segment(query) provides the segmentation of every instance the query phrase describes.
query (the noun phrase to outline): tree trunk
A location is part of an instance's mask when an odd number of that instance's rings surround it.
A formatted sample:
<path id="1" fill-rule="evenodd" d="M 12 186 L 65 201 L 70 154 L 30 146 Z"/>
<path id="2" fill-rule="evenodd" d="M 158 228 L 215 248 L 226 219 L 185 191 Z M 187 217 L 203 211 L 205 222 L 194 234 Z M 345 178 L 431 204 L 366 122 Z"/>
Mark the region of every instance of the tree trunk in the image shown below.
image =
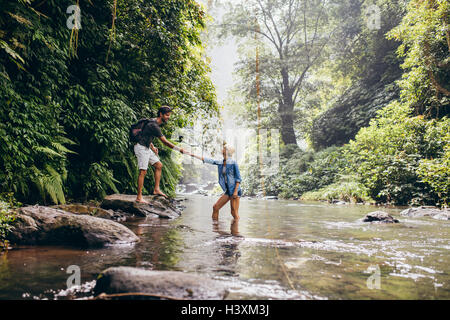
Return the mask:
<path id="1" fill-rule="evenodd" d="M 291 89 L 289 85 L 289 75 L 287 69 L 283 68 L 281 72 L 283 83 L 282 101 L 280 101 L 279 106 L 279 113 L 281 120 L 281 134 L 282 140 L 285 145 L 292 144 L 298 145 L 297 143 L 293 126 L 294 118 L 294 112 L 293 114 L 294 107 L 293 94 L 294 90 Z"/>
<path id="2" fill-rule="evenodd" d="M 293 126 L 293 106 L 288 106 L 284 104 L 280 104 L 279 107 L 279 114 L 281 118 L 281 136 L 282 140 L 285 145 L 292 144 L 297 144 L 296 138 Z"/>

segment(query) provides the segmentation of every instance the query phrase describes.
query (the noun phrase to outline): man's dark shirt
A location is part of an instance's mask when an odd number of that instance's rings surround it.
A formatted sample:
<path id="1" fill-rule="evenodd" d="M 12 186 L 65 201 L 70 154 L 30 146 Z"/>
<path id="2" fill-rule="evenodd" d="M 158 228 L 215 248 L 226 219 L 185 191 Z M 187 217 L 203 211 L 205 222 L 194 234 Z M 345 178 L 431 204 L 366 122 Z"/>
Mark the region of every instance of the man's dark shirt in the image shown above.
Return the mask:
<path id="1" fill-rule="evenodd" d="M 150 120 L 144 127 L 140 136 L 138 143 L 148 148 L 149 148 L 154 138 L 155 137 L 159 137 L 163 136 L 160 127 L 156 121 L 156 119 L 150 119 Z"/>

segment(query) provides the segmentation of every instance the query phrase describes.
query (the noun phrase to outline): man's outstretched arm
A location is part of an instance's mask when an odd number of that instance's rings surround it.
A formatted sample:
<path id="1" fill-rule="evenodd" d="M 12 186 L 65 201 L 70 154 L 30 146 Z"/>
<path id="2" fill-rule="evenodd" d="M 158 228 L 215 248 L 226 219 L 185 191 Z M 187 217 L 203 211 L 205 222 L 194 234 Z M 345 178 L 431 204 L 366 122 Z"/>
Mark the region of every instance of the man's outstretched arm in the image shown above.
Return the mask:
<path id="1" fill-rule="evenodd" d="M 159 137 L 160 141 L 165 145 L 170 148 L 176 150 L 181 152 L 179 153 L 185 153 L 184 149 L 178 147 L 173 144 L 164 137 L 166 136 L 163 136 Z"/>

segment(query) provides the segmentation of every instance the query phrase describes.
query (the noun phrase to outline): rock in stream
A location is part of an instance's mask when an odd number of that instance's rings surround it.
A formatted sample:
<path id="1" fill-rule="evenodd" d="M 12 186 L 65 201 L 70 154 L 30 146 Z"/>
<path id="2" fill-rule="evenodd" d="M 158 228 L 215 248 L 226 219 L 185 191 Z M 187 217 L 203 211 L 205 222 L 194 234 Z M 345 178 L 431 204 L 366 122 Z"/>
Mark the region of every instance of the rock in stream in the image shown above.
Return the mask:
<path id="1" fill-rule="evenodd" d="M 120 210 L 134 215 L 143 217 L 150 216 L 170 219 L 178 217 L 182 214 L 177 201 L 178 200 L 168 199 L 161 196 L 144 196 L 143 199 L 149 202 L 148 204 L 140 203 L 135 201 L 137 195 L 114 194 L 105 197 L 101 204 L 101 208 L 106 209 L 111 209 L 115 211 Z"/>
<path id="2" fill-rule="evenodd" d="M 363 222 L 370 222 L 389 223 L 399 223 L 399 221 L 387 213 L 382 211 L 377 211 L 369 213 L 363 218 Z"/>
<path id="3" fill-rule="evenodd" d="M 404 209 L 400 214 L 403 216 L 411 217 L 414 218 L 428 216 L 438 220 L 449 220 L 450 218 L 450 211 L 448 208 L 444 209 L 440 209 L 435 207 L 423 206 L 420 207 Z"/>
<path id="4" fill-rule="evenodd" d="M 8 236 L 8 240 L 12 243 L 16 244 L 39 245 L 64 245 L 82 247 L 101 247 L 109 245 L 136 243 L 139 239 L 130 229 L 119 223 L 109 220 L 86 215 L 75 214 L 58 209 L 42 206 L 29 206 L 18 209 L 16 219 L 13 225 L 13 229 Z"/>
<path id="5" fill-rule="evenodd" d="M 138 293 L 179 299 L 200 300 L 216 300 L 223 299 L 227 296 L 228 291 L 222 283 L 199 275 L 177 271 L 163 271 L 149 270 L 131 267 L 125 267 L 112 267 L 107 269 L 100 274 L 97 280 L 94 290 L 94 294 L 101 297 L 102 293 L 109 294 L 132 293 Z"/>

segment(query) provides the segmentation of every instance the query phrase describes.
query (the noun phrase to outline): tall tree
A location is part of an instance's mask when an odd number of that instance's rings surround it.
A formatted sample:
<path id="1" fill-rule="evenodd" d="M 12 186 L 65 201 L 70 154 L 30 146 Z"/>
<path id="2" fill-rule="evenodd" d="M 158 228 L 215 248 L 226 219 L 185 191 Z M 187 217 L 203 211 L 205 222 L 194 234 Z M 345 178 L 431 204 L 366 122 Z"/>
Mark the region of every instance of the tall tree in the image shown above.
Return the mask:
<path id="1" fill-rule="evenodd" d="M 272 106 L 277 107 L 280 123 L 281 138 L 285 145 L 297 144 L 296 135 L 294 129 L 294 107 L 299 100 L 302 89 L 310 74 L 313 67 L 321 62 L 325 48 L 329 42 L 333 32 L 330 27 L 331 15 L 329 10 L 333 5 L 330 1 L 320 0 L 251 0 L 231 5 L 220 26 L 222 37 L 229 34 L 252 41 L 258 35 L 257 44 L 260 48 L 259 63 L 259 77 L 261 82 L 262 100 Z M 256 66 L 254 57 L 247 57 L 242 60 L 240 66 L 240 72 L 244 79 L 245 86 L 244 90 L 255 99 L 254 95 L 256 84 L 255 70 Z"/>

